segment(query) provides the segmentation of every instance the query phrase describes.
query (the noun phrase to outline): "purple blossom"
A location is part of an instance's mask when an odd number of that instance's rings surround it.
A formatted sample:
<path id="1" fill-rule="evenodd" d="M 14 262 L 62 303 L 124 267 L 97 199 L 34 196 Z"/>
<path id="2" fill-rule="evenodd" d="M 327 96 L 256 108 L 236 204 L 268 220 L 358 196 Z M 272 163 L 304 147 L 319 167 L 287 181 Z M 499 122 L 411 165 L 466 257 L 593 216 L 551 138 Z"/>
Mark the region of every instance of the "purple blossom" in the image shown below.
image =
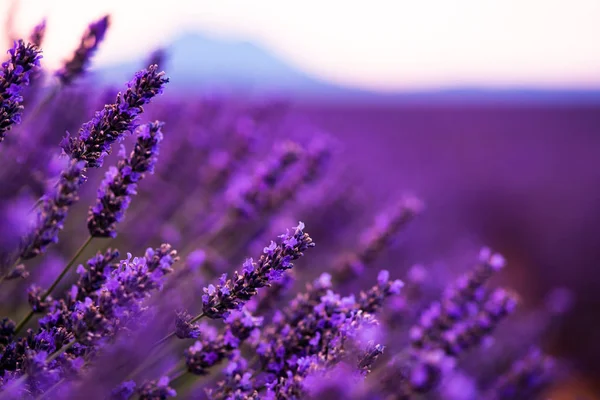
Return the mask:
<path id="1" fill-rule="evenodd" d="M 158 153 L 158 146 L 163 137 L 161 130 L 163 123 L 157 121 L 142 126 L 134 149 L 130 155 L 120 160 L 117 166 L 109 169 L 99 190 L 96 205 L 90 207 L 88 214 L 88 229 L 92 237 L 116 237 L 116 226 L 122 219 L 129 205 L 132 195 L 136 194 L 137 183 L 144 177 L 145 173 L 153 173 Z"/>
<path id="2" fill-rule="evenodd" d="M 76 270 L 76 271 L 79 276 L 77 283 L 77 297 L 73 299 L 82 300 L 86 297 L 88 297 L 98 290 L 106 280 L 107 276 L 109 276 L 109 268 L 115 268 L 119 265 L 118 261 L 119 254 L 118 250 L 107 249 L 104 253 L 100 252 L 86 262 L 86 267 L 79 265 Z"/>
<path id="3" fill-rule="evenodd" d="M 85 168 L 85 163 L 72 160 L 67 168 L 62 172 L 57 186 L 47 195 L 43 199 L 38 212 L 37 221 L 34 230 L 25 238 L 20 255 L 20 259 L 27 260 L 33 258 L 44 252 L 47 246 L 58 241 L 58 234 L 63 229 L 63 225 L 70 207 L 79 200 L 78 190 L 87 178 L 84 176 Z"/>
<path id="4" fill-rule="evenodd" d="M 119 93 L 114 104 L 105 105 L 104 109 L 96 113 L 93 119 L 82 126 L 76 138 L 67 135 L 61 143 L 63 150 L 73 159 L 85 162 L 87 167 L 94 168 L 102 166 L 103 158 L 109 153 L 111 144 L 123 137 L 126 133 L 134 131 L 137 126 L 137 116 L 143 112 L 143 106 L 149 103 L 154 96 L 162 94 L 164 85 L 170 81 L 164 77 L 164 72 L 159 72 L 155 64 L 135 74 L 134 78 L 130 81 L 124 94 Z"/>
<path id="5" fill-rule="evenodd" d="M 176 391 L 169 386 L 170 381 L 168 377 L 164 376 L 159 379 L 160 380 L 147 382 L 137 390 L 138 392 L 140 400 L 165 400 L 171 397 L 175 397 L 177 395 Z"/>
<path id="6" fill-rule="evenodd" d="M 491 400 L 526 399 L 535 398 L 543 389 L 547 384 L 557 377 L 555 373 L 555 360 L 544 354 L 537 348 L 532 348 L 524 357 L 514 362 L 506 372 L 497 378 L 490 388 L 484 399 Z"/>
<path id="7" fill-rule="evenodd" d="M 240 311 L 232 311 L 224 320 L 226 327 L 225 332 L 217 337 L 200 335 L 199 339 L 190 347 L 185 352 L 186 363 L 188 371 L 197 375 L 203 375 L 207 374 L 209 369 L 230 355 L 239 348 L 240 344 L 249 338 L 253 332 L 261 326 L 263 319 L 258 317 L 254 317 L 245 310 Z"/>
<path id="8" fill-rule="evenodd" d="M 334 275 L 337 281 L 345 282 L 361 274 L 366 266 L 374 262 L 378 255 L 390 246 L 393 237 L 423 210 L 423 205 L 420 200 L 412 196 L 408 196 L 403 198 L 383 213 L 378 216 L 373 224 L 364 232 L 357 249 L 343 256 L 337 263 L 335 267 Z"/>
<path id="9" fill-rule="evenodd" d="M 176 253 L 169 245 L 163 245 L 156 250 L 150 249 L 146 252 L 145 256 L 132 258 L 130 253 L 126 259 L 122 261 L 116 269 L 109 271 L 106 280 L 98 291 L 94 293 L 92 298 L 87 297 L 82 301 L 75 303 L 73 313 L 70 318 L 70 324 L 77 340 L 82 344 L 90 345 L 102 338 L 115 335 L 117 331 L 134 319 L 136 315 L 142 311 L 142 301 L 148 297 L 153 291 L 160 290 L 163 284 L 164 276 L 172 272 L 171 265 L 178 260 Z"/>
<path id="10" fill-rule="evenodd" d="M 40 67 L 41 52 L 34 44 L 26 44 L 21 40 L 15 42 L 12 48 L 8 51 L 9 59 L 3 62 L 0 71 L 0 144 L 4 139 L 7 131 L 11 129 L 13 125 L 21 123 L 21 117 L 23 98 L 21 95 L 23 88 L 29 84 L 30 75 Z"/>
<path id="11" fill-rule="evenodd" d="M 42 21 L 35 26 L 30 35 L 29 41 L 35 46 L 39 48 L 40 47 L 42 46 L 42 43 L 44 39 L 46 31 L 46 26 L 47 22 L 45 18 Z"/>
<path id="12" fill-rule="evenodd" d="M 300 258 L 305 250 L 315 245 L 309 235 L 303 232 L 304 224 L 300 222 L 293 234 L 287 233 L 282 236 L 282 243 L 277 246 L 272 255 L 262 254 L 256 264 L 251 260 L 246 260 L 241 274 L 236 271 L 233 278 L 221 283 L 216 287 L 212 284 L 207 287 L 202 298 L 203 306 L 203 314 L 210 318 L 223 318 L 228 311 L 239 309 L 250 299 L 257 294 L 257 289 L 268 286 L 272 280 L 276 278 L 275 274 L 280 273 L 292 267 L 290 261 Z M 294 239 L 294 247 L 288 244 Z M 226 291 L 220 290 L 227 287 Z"/>
<path id="13" fill-rule="evenodd" d="M 175 334 L 179 339 L 192 338 L 197 338 L 201 335 L 201 330 L 199 326 L 190 322 L 194 318 L 185 311 L 179 311 L 176 313 Z"/>
<path id="14" fill-rule="evenodd" d="M 230 193 L 230 202 L 233 210 L 239 215 L 247 217 L 255 215 L 267 208 L 270 196 L 285 172 L 299 160 L 302 149 L 298 144 L 291 142 L 285 142 L 281 146 L 277 147 L 273 154 L 259 166 L 252 177 L 243 181 L 234 191 Z"/>
<path id="15" fill-rule="evenodd" d="M 110 16 L 106 15 L 100 19 L 90 24 L 82 37 L 79 45 L 74 53 L 72 58 L 64 64 L 64 66 L 55 74 L 63 85 L 69 85 L 78 77 L 83 74 L 94 54 L 103 40 L 110 24 Z"/>

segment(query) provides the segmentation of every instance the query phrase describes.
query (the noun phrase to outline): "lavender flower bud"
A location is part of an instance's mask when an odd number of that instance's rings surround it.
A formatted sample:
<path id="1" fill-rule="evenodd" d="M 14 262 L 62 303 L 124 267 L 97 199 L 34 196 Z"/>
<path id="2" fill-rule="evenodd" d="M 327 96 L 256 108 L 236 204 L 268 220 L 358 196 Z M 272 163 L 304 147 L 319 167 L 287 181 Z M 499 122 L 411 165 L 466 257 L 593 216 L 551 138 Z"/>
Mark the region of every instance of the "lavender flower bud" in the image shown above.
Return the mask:
<path id="1" fill-rule="evenodd" d="M 128 132 L 133 131 L 137 126 L 136 117 L 144 111 L 142 106 L 149 103 L 154 96 L 162 93 L 164 85 L 170 81 L 164 77 L 164 72 L 158 72 L 156 64 L 137 73 L 129 83 L 125 94 L 118 93 L 115 104 L 106 105 L 102 111 L 96 113 L 93 119 L 83 125 L 79 131 L 79 138 L 73 138 L 67 135 L 61 143 L 63 149 L 71 158 L 81 161 L 85 161 L 87 166 L 96 168 L 102 166 L 103 160 L 110 150 L 110 146 Z"/>
<path id="2" fill-rule="evenodd" d="M 157 381 L 152 381 L 146 382 L 143 386 L 139 388 L 138 392 L 140 400 L 165 400 L 170 397 L 174 397 L 177 395 L 176 391 L 169 386 L 170 381 L 168 377 L 164 376 Z"/>
<path id="3" fill-rule="evenodd" d="M 468 273 L 461 277 L 444 291 L 441 301 L 432 303 L 429 307 L 421 313 L 418 324 L 411 328 L 409 333 L 412 345 L 416 347 L 423 347 L 428 342 L 436 342 L 444 332 L 449 331 L 458 321 L 465 321 L 477 314 L 484 303 L 487 292 L 484 285 L 494 273 L 504 266 L 504 260 L 499 254 L 493 254 L 489 249 L 485 248 L 480 253 L 480 262 Z M 507 305 L 514 308 L 514 297 L 510 296 Z M 492 296 L 501 296 L 498 291 Z M 484 307 L 490 307 L 489 303 Z"/>
<path id="4" fill-rule="evenodd" d="M 162 287 L 164 276 L 172 271 L 171 267 L 178 259 L 175 251 L 168 245 L 162 245 L 160 249 L 147 249 L 145 256 L 132 258 L 131 254 L 128 254 L 128 259 L 122 261 L 117 269 L 111 271 L 101 288 L 93 294 L 93 298 L 88 297 L 82 302 L 76 302 L 71 318 L 72 331 L 79 342 L 86 345 L 92 345 L 102 337 L 111 337 L 121 328 L 134 319 L 142 309 L 142 301 L 151 295 L 152 291 L 158 290 Z"/>
<path id="5" fill-rule="evenodd" d="M 471 301 L 476 301 L 480 299 L 483 292 L 483 287 L 488 280 L 497 272 L 505 266 L 505 260 L 500 254 L 494 253 L 488 248 L 484 248 L 480 250 L 479 259 L 479 263 L 468 273 L 459 278 L 457 281 L 446 290 L 443 297 L 449 301 L 461 305 Z"/>
<path id="6" fill-rule="evenodd" d="M 176 323 L 175 334 L 178 338 L 182 339 L 191 338 L 197 338 L 201 335 L 201 330 L 199 326 L 190 322 L 194 318 L 184 310 L 176 312 Z"/>
<path id="7" fill-rule="evenodd" d="M 118 250 L 113 250 L 109 248 L 104 253 L 100 252 L 86 262 L 87 268 L 83 267 L 83 265 L 79 265 L 76 270 L 79 276 L 77 284 L 78 292 L 76 299 L 81 301 L 100 288 L 105 281 L 110 272 L 107 268 L 119 266 L 117 260 L 120 255 Z"/>
<path id="8" fill-rule="evenodd" d="M 8 280 L 19 279 L 17 278 L 25 279 L 29 276 L 29 272 L 26 269 L 25 265 L 23 264 L 19 264 L 14 268 L 7 274 L 5 279 Z"/>
<path id="9" fill-rule="evenodd" d="M 90 24 L 81 39 L 80 43 L 71 60 L 67 61 L 64 65 L 56 74 L 60 81 L 64 85 L 68 85 L 72 83 L 74 79 L 83 74 L 89 63 L 92 57 L 97 50 L 100 44 L 104 39 L 105 35 L 110 23 L 110 16 L 107 15 L 96 21 Z"/>
<path id="10" fill-rule="evenodd" d="M 375 362 L 383 353 L 385 347 L 380 344 L 376 344 L 372 341 L 368 343 L 367 348 L 364 352 L 359 359 L 358 364 L 358 368 L 361 374 L 364 376 L 368 375 L 371 371 L 372 367 Z"/>
<path id="11" fill-rule="evenodd" d="M 514 311 L 516 304 L 516 296 L 501 289 L 497 289 L 491 295 L 489 299 L 484 305 L 482 310 L 473 318 L 456 324 L 442 334 L 440 342 L 447 354 L 453 356 L 457 356 L 463 352 L 477 345 L 495 329 L 499 322 Z"/>
<path id="12" fill-rule="evenodd" d="M 366 266 L 373 262 L 380 253 L 389 246 L 392 239 L 396 234 L 419 214 L 423 208 L 423 204 L 416 197 L 407 197 L 402 199 L 391 208 L 384 213 L 378 216 L 374 224 L 365 231 L 357 250 L 343 257 L 337 264 L 335 268 L 335 278 L 342 282 L 346 282 L 352 278 L 360 275 Z"/>
<path id="13" fill-rule="evenodd" d="M 8 60 L 2 63 L 2 67 L 0 71 L 0 143 L 4 140 L 6 132 L 10 130 L 14 124 L 19 124 L 21 121 L 21 115 L 23 98 L 21 95 L 23 88 L 29 84 L 30 74 L 40 67 L 41 52 L 37 47 L 31 44 L 25 44 L 21 39 L 13 44 L 15 45 L 8 52 L 10 56 Z"/>
<path id="14" fill-rule="evenodd" d="M 157 160 L 158 146 L 163 137 L 161 130 L 163 124 L 157 121 L 143 126 L 138 136 L 134 150 L 129 156 L 120 160 L 117 166 L 109 168 L 98 192 L 97 204 L 89 209 L 88 216 L 88 229 L 92 237 L 116 237 L 116 226 L 122 219 L 131 199 L 131 195 L 136 193 L 137 184 L 144 176 L 146 172 L 153 173 L 154 166 Z"/>
<path id="15" fill-rule="evenodd" d="M 386 270 L 382 270 L 378 275 L 378 284 L 370 289 L 366 292 L 361 292 L 359 296 L 358 305 L 361 310 L 367 313 L 373 314 L 379 311 L 387 298 L 400 294 L 400 290 L 405 284 L 400 280 L 389 281 L 389 272 Z"/>
<path id="16" fill-rule="evenodd" d="M 488 394 L 484 398 L 487 400 L 507 400 L 511 399 L 524 400 L 534 398 L 547 386 L 553 383 L 555 376 L 555 361 L 550 357 L 544 354 L 538 348 L 532 348 L 525 357 L 516 361 L 507 372 L 498 377 L 489 390 Z"/>
<path id="17" fill-rule="evenodd" d="M 299 145 L 293 142 L 285 142 L 284 144 L 276 148 L 275 152 L 262 164 L 258 168 L 253 177 L 247 180 L 243 181 L 243 188 L 237 188 L 233 194 L 235 197 L 230 200 L 232 209 L 237 215 L 248 217 L 254 215 L 259 212 L 268 205 L 270 190 L 271 192 L 287 170 L 299 160 L 302 149 Z"/>
<path id="18" fill-rule="evenodd" d="M 8 345 L 11 341 L 13 337 L 15 330 L 16 325 L 13 321 L 7 318 L 2 318 L 0 321 L 0 348 L 2 351 L 4 346 Z"/>
<path id="19" fill-rule="evenodd" d="M 210 400 L 227 400 L 231 399 L 248 400 L 258 400 L 259 398 L 257 390 L 255 390 L 252 377 L 253 371 L 248 368 L 248 363 L 240 354 L 240 350 L 234 350 L 230 356 L 230 360 L 224 371 L 225 379 L 217 383 L 216 389 L 207 389 L 206 394 Z"/>
<path id="20" fill-rule="evenodd" d="M 288 273 L 284 274 L 279 281 L 272 282 L 270 287 L 266 288 L 258 293 L 255 297 L 248 302 L 246 306 L 256 314 L 262 314 L 270 309 L 281 299 L 282 299 L 286 291 L 291 288 L 294 282 L 293 270 Z"/>
<path id="21" fill-rule="evenodd" d="M 34 231 L 30 233 L 24 242 L 20 255 L 21 259 L 25 260 L 33 258 L 44 252 L 45 248 L 49 245 L 58 241 L 58 233 L 62 230 L 64 221 L 66 218 L 68 210 L 73 204 L 79 200 L 78 193 L 79 188 L 85 181 L 85 163 L 72 160 L 67 169 L 63 171 L 56 187 L 50 195 L 45 196 L 38 214 L 37 221 Z"/>
<path id="22" fill-rule="evenodd" d="M 294 228 L 294 232 L 291 236 L 289 232 L 279 237 L 283 239 L 280 244 L 273 243 L 267 248 L 256 263 L 251 259 L 246 260 L 243 266 L 242 273 L 234 272 L 234 279 L 226 279 L 226 274 L 221 278 L 219 286 L 210 285 L 204 289 L 205 293 L 202 297 L 203 307 L 203 314 L 210 318 L 216 319 L 224 317 L 227 311 L 239 309 L 256 294 L 258 289 L 269 285 L 271 281 L 279 280 L 283 272 L 293 267 L 292 261 L 301 257 L 306 249 L 315 246 L 309 235 L 303 232 L 304 225 L 301 221 L 298 226 Z"/>
<path id="23" fill-rule="evenodd" d="M 46 20 L 45 18 L 37 25 L 36 25 L 31 33 L 29 40 L 33 45 L 39 48 L 41 47 L 45 36 L 46 30 Z"/>
<path id="24" fill-rule="evenodd" d="M 47 308 L 52 299 L 48 297 L 46 299 L 42 300 L 45 290 L 39 286 L 34 284 L 29 287 L 28 292 L 28 300 L 29 304 L 34 312 L 39 313 L 44 312 Z"/>
<path id="25" fill-rule="evenodd" d="M 134 381 L 127 381 L 122 383 L 116 388 L 112 391 L 110 396 L 110 400 L 128 400 L 134 394 L 136 389 L 136 385 Z"/>
<path id="26" fill-rule="evenodd" d="M 246 311 L 232 311 L 225 320 L 226 326 L 225 332 L 217 337 L 212 337 L 207 335 L 203 336 L 193 345 L 186 350 L 185 354 L 188 371 L 197 375 L 204 375 L 208 373 L 208 369 L 220 362 L 239 348 L 240 344 L 250 337 L 251 333 L 261 326 L 262 322 L 262 318 L 255 318 Z"/>

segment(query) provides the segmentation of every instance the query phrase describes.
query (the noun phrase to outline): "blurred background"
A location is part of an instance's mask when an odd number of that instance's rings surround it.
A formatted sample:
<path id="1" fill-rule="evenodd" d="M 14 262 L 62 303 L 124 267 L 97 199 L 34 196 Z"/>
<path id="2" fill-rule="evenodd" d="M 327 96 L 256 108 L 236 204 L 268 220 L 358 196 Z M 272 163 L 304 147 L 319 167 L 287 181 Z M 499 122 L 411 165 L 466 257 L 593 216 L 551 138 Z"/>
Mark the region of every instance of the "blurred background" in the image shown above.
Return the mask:
<path id="1" fill-rule="evenodd" d="M 552 287 L 565 287 L 575 294 L 574 309 L 551 334 L 554 350 L 572 359 L 578 372 L 553 398 L 559 399 L 562 391 L 598 398 L 600 378 L 600 277 L 597 271 L 600 254 L 600 94 L 600 2 L 596 0 L 546 1 L 378 1 L 364 2 L 320 1 L 284 2 L 272 0 L 144 2 L 140 1 L 0 0 L 0 30 L 10 38 L 27 34 L 43 18 L 47 18 L 43 67 L 56 70 L 74 50 L 89 22 L 110 13 L 112 25 L 92 64 L 90 79 L 99 84 L 121 86 L 155 49 L 165 50 L 164 68 L 171 80 L 167 96 L 189 96 L 222 92 L 241 100 L 271 98 L 285 99 L 289 122 L 309 120 L 334 138 L 342 146 L 345 161 L 375 210 L 386 199 L 408 189 L 422 198 L 428 208 L 403 243 L 401 252 L 386 259 L 389 264 L 429 263 L 458 254 L 467 240 L 490 245 L 508 258 L 506 278 L 522 294 L 526 306 L 536 306 Z"/>

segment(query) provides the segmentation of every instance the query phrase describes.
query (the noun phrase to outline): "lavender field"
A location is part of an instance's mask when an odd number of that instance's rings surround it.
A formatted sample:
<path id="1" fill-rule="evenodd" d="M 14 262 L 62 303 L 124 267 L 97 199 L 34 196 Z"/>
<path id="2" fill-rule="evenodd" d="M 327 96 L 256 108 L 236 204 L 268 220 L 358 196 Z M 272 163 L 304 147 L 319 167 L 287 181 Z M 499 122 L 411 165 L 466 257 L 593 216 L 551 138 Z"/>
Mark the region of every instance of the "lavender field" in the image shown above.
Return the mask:
<path id="1" fill-rule="evenodd" d="M 91 24 L 73 56 L 58 72 L 43 68 L 44 25 L 38 25 L 29 38 L 17 39 L 3 60 L 0 84 L 0 399 L 450 399 L 597 399 L 600 322 L 597 317 L 600 281 L 596 273 L 600 216 L 600 104 L 571 101 L 445 103 L 434 96 L 418 104 L 374 102 L 372 96 L 345 102 L 225 95 L 170 79 L 168 53 L 154 52 L 117 87 L 87 72 L 111 22 L 107 17 Z"/>

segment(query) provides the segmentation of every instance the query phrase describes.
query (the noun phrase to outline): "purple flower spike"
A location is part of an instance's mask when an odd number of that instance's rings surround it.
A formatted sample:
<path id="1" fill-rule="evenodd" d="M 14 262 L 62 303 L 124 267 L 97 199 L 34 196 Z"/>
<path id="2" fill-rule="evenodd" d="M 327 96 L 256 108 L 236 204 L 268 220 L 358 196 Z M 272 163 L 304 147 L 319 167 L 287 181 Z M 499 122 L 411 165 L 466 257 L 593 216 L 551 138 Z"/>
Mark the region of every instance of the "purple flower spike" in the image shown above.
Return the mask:
<path id="1" fill-rule="evenodd" d="M 231 312 L 225 320 L 226 327 L 225 332 L 217 337 L 213 337 L 210 335 L 201 335 L 198 341 L 185 351 L 186 364 L 189 372 L 198 375 L 206 375 L 209 369 L 227 357 L 231 355 L 238 349 L 242 342 L 246 340 L 262 325 L 263 319 L 254 317 L 245 310 Z"/>
<path id="2" fill-rule="evenodd" d="M 257 289 L 270 285 L 271 281 L 279 279 L 282 273 L 293 266 L 291 262 L 301 257 L 306 249 L 315 246 L 309 235 L 303 232 L 304 225 L 301 221 L 292 234 L 288 233 L 280 236 L 282 243 L 278 244 L 274 250 L 270 250 L 262 254 L 255 264 L 251 260 L 247 260 L 241 273 L 235 272 L 233 279 L 225 280 L 217 286 L 209 285 L 202 297 L 203 307 L 203 314 L 212 319 L 224 318 L 227 311 L 239 309 L 250 299 L 257 294 Z"/>
<path id="3" fill-rule="evenodd" d="M 392 244 L 392 239 L 418 215 L 421 213 L 424 207 L 420 200 L 412 196 L 408 196 L 403 198 L 383 213 L 379 215 L 375 222 L 363 233 L 360 243 L 355 250 L 343 256 L 336 264 L 334 274 L 334 278 L 341 283 L 347 282 L 353 278 L 359 276 L 364 270 L 368 266 L 386 249 Z"/>
<path id="4" fill-rule="evenodd" d="M 34 231 L 25 239 L 20 256 L 24 260 L 31 259 L 44 252 L 45 248 L 49 245 L 58 241 L 58 233 L 61 231 L 69 209 L 73 204 L 79 200 L 78 191 L 81 185 L 85 182 L 84 169 L 84 163 L 73 160 L 67 169 L 62 172 L 59 182 L 52 194 L 46 196 L 43 201 L 40 209 L 38 213 L 38 218 Z"/>
<path id="5" fill-rule="evenodd" d="M 138 392 L 140 400 L 165 400 L 171 397 L 175 397 L 177 395 L 176 391 L 169 386 L 170 381 L 168 377 L 164 376 L 157 381 L 151 381 L 146 383 L 141 387 L 139 388 Z"/>
<path id="6" fill-rule="evenodd" d="M 189 322 L 194 318 L 184 310 L 176 312 L 176 323 L 175 334 L 178 338 L 182 339 L 189 338 L 197 338 L 200 336 L 201 332 L 200 326 L 196 324 Z"/>
<path id="7" fill-rule="evenodd" d="M 488 400 L 507 400 L 517 398 L 534 398 L 542 392 L 545 386 L 550 383 L 555 379 L 557 374 L 555 360 L 544 354 L 538 348 L 532 348 L 526 356 L 513 363 L 508 371 L 498 377 L 490 389 L 485 399 Z"/>
<path id="8" fill-rule="evenodd" d="M 88 212 L 88 229 L 92 237 L 116 237 L 116 226 L 122 219 L 130 203 L 132 195 L 136 193 L 137 184 L 144 176 L 146 172 L 152 173 L 157 159 L 159 143 L 163 138 L 161 130 L 163 123 L 157 121 L 143 126 L 138 136 L 134 150 L 129 156 L 120 160 L 117 166 L 109 169 L 99 190 L 97 202 Z"/>
<path id="9" fill-rule="evenodd" d="M 71 60 L 67 61 L 61 69 L 55 74 L 63 85 L 69 85 L 78 77 L 83 74 L 89 63 L 92 57 L 97 50 L 100 44 L 104 39 L 106 33 L 110 23 L 110 16 L 106 15 L 97 21 L 91 23 L 81 39 L 80 43 Z"/>
<path id="10" fill-rule="evenodd" d="M 74 138 L 67 135 L 61 143 L 63 150 L 73 159 L 85 161 L 87 166 L 95 168 L 102 166 L 104 157 L 110 152 L 110 148 L 113 143 L 123 137 L 126 133 L 131 132 L 137 128 L 137 116 L 143 112 L 143 106 L 149 103 L 154 96 L 162 94 L 164 86 L 169 80 L 164 77 L 164 72 L 159 72 L 155 64 L 135 74 L 134 78 L 128 83 L 128 87 L 124 94 L 118 93 L 115 104 L 105 105 L 104 109 L 96 113 L 93 119 L 83 125 L 79 131 L 79 137 Z"/>
<path id="11" fill-rule="evenodd" d="M 8 60 L 2 63 L 2 67 L 0 70 L 0 143 L 4 140 L 6 132 L 10 130 L 12 126 L 21 122 L 21 115 L 23 98 L 21 94 L 23 88 L 29 84 L 31 73 L 38 69 L 40 65 L 41 52 L 35 45 L 27 44 L 19 39 L 8 52 L 10 56 Z"/>
<path id="12" fill-rule="evenodd" d="M 46 19 L 43 19 L 39 24 L 34 27 L 33 31 L 32 31 L 29 39 L 32 44 L 37 47 L 41 47 L 42 44 L 45 36 L 46 30 Z"/>

